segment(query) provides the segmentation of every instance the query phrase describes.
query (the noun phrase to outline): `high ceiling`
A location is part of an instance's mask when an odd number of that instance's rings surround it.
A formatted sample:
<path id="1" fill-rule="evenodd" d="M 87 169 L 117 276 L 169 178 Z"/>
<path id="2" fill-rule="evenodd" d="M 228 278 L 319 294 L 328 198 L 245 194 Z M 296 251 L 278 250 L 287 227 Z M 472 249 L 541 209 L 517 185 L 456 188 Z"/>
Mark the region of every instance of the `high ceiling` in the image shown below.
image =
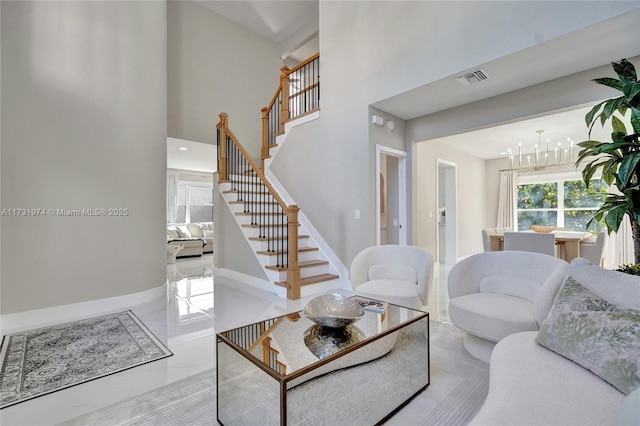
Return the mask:
<path id="1" fill-rule="evenodd" d="M 546 140 L 549 139 L 549 155 L 554 156 L 554 149 L 560 141 L 563 147 L 567 147 L 569 137 L 575 144 L 588 139 L 588 130 L 584 118 L 591 106 L 568 111 L 497 126 L 434 140 L 451 146 L 457 149 L 483 159 L 507 158 L 507 149 L 511 149 L 512 153 L 517 154 L 520 142 L 523 155 L 533 153 L 537 143 L 542 157 L 546 148 Z M 604 141 L 609 140 L 611 128 L 608 123 L 604 128 L 599 125 L 592 127 L 591 139 Z M 537 130 L 544 130 L 541 134 L 537 134 Z"/>
<path id="2" fill-rule="evenodd" d="M 319 10 L 319 0 L 271 0 L 267 1 L 263 0 L 194 0 L 200 4 L 231 20 L 236 22 L 276 42 L 281 42 L 314 19 L 318 20 Z"/>
<path id="3" fill-rule="evenodd" d="M 629 13 L 546 42 L 480 66 L 486 70 L 491 79 L 472 86 L 462 86 L 450 76 L 379 101 L 372 105 L 377 108 L 406 120 L 509 92 L 606 64 L 624 57 L 630 58 L 640 54 L 640 38 L 637 31 L 638 13 Z M 517 145 L 521 140 L 524 151 L 531 151 L 538 140 L 537 130 L 544 130 L 542 142 L 549 138 L 556 147 L 558 141 L 566 141 L 568 137 L 577 142 L 585 139 L 587 135 L 583 118 L 589 106 L 577 106 L 575 110 L 517 122 L 441 139 L 442 142 L 485 159 L 504 157 L 507 148 L 517 149 Z M 244 0 L 225 1 L 215 0 L 194 0 L 198 3 L 276 42 L 281 42 L 293 34 L 312 19 L 318 19 L 319 5 L 317 0 L 286 1 Z M 598 137 L 607 137 L 608 130 L 601 134 L 597 128 L 594 133 Z M 529 65 L 523 69 L 522 63 Z"/>

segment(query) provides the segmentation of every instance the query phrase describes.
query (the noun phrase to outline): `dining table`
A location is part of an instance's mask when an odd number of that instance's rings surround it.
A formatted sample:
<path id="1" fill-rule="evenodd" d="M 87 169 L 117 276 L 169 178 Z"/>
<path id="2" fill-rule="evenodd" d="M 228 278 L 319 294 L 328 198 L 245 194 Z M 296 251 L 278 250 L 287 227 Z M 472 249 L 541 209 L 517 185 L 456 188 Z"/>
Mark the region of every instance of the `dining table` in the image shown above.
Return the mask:
<path id="1" fill-rule="evenodd" d="M 563 257 L 558 249 L 558 257 L 562 258 L 569 263 L 576 258 L 580 256 L 580 242 L 590 237 L 592 235 L 588 232 L 557 230 L 551 232 L 555 237 L 555 245 L 564 247 Z M 490 235 L 490 251 L 502 251 L 504 243 L 504 235 Z M 519 231 L 531 233 L 535 231 Z"/>

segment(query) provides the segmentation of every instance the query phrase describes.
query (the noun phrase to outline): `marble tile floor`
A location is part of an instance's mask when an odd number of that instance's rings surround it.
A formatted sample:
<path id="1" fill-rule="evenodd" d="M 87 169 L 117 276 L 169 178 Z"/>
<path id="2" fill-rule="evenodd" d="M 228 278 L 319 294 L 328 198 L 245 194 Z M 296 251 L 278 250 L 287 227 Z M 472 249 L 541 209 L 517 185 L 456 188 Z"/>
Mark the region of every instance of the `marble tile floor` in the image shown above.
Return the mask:
<path id="1" fill-rule="evenodd" d="M 205 255 L 199 258 L 178 259 L 175 264 L 166 265 L 169 284 L 167 297 L 130 308 L 145 324 L 173 352 L 173 356 L 66 389 L 0 410 L 0 425 L 5 426 L 32 425 L 53 425 L 99 409 L 119 401 L 136 396 L 215 367 L 215 329 L 220 331 L 248 323 L 302 309 L 309 298 L 293 301 L 281 299 L 272 294 L 253 288 L 241 283 L 232 283 L 218 277 L 214 285 L 212 255 Z M 437 265 L 428 305 L 424 308 L 430 312 L 432 319 L 448 323 L 446 281 L 449 266 Z M 414 405 L 410 404 L 396 415 L 398 419 L 409 419 Z M 387 423 L 395 424 L 392 419 Z"/>

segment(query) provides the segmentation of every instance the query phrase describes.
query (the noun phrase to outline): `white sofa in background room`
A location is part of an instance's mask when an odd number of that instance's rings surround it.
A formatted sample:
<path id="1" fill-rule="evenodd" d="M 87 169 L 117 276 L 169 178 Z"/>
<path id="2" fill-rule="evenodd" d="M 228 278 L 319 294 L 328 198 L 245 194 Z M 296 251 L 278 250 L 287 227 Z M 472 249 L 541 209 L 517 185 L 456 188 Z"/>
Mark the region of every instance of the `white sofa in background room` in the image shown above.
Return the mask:
<path id="1" fill-rule="evenodd" d="M 542 425 L 546 426 L 563 425 L 640 425 L 640 358 L 637 353 L 640 345 L 640 277 L 601 268 L 582 258 L 577 258 L 569 266 L 562 286 L 540 331 L 516 333 L 501 340 L 494 348 L 490 363 L 490 386 L 487 398 L 470 425 Z M 620 375 L 611 373 L 622 370 L 611 368 L 612 363 L 625 365 L 623 381 Z"/>
<path id="2" fill-rule="evenodd" d="M 170 245 L 180 245 L 184 247 L 177 253 L 176 257 L 200 256 L 204 253 L 209 253 L 213 252 L 213 222 L 203 222 L 205 223 L 173 224 L 167 226 L 167 243 Z"/>

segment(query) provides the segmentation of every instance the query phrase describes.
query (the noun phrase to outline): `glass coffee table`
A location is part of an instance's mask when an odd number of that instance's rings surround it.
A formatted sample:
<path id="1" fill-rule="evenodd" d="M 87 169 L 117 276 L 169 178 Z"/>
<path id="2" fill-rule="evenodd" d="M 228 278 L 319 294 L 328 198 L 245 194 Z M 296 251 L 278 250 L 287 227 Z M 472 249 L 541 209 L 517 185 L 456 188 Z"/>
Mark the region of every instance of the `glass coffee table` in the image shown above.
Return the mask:
<path id="1" fill-rule="evenodd" d="M 301 311 L 251 324 L 217 334 L 216 362 L 217 376 L 217 420 L 224 425 L 371 425 L 383 422 L 429 385 L 429 313 L 385 303 L 372 303 L 373 307 L 365 310 L 365 316 L 354 324 L 336 329 L 321 327 L 305 317 Z"/>

